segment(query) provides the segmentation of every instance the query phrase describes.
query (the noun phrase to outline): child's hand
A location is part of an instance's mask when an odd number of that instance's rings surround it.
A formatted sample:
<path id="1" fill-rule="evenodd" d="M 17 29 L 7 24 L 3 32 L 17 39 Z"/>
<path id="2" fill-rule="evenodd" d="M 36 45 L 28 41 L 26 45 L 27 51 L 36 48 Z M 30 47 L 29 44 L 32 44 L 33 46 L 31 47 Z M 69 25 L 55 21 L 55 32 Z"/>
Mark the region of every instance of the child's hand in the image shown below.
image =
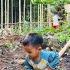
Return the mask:
<path id="1" fill-rule="evenodd" d="M 23 64 L 25 60 L 21 59 L 17 59 L 13 61 L 18 64 Z"/>

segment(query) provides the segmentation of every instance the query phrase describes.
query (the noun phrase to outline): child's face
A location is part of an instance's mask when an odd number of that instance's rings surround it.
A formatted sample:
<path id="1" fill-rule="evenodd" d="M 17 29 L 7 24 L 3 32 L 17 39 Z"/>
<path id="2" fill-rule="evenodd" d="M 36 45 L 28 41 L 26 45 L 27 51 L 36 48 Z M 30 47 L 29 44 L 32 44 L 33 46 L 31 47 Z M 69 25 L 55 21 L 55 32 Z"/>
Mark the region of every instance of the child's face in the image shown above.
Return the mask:
<path id="1" fill-rule="evenodd" d="M 29 56 L 32 60 L 36 60 L 39 56 L 40 50 L 39 48 L 36 48 L 31 45 L 28 45 L 24 47 L 25 51 L 27 52 Z"/>

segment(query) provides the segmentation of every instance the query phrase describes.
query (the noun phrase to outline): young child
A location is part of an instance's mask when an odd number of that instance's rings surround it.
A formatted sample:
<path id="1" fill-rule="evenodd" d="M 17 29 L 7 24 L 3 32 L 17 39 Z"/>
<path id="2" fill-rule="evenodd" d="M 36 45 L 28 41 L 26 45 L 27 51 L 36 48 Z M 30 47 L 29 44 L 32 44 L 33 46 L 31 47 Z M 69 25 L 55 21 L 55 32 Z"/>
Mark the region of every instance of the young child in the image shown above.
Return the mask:
<path id="1" fill-rule="evenodd" d="M 59 27 L 59 17 L 57 13 L 55 11 L 53 18 L 53 27 L 56 29 L 60 28 Z"/>
<path id="2" fill-rule="evenodd" d="M 27 35 L 21 42 L 23 47 L 27 53 L 28 57 L 24 60 L 22 60 L 22 59 L 17 62 L 21 64 L 22 64 L 24 68 L 24 70 L 56 70 L 58 65 L 59 65 L 60 61 L 60 58 L 64 53 L 69 46 L 70 45 L 70 41 L 68 41 L 68 42 L 64 47 L 59 53 L 54 51 L 52 51 L 42 50 L 43 45 L 42 47 L 43 41 L 43 40 L 42 36 L 41 36 L 36 33 L 31 33 Z"/>

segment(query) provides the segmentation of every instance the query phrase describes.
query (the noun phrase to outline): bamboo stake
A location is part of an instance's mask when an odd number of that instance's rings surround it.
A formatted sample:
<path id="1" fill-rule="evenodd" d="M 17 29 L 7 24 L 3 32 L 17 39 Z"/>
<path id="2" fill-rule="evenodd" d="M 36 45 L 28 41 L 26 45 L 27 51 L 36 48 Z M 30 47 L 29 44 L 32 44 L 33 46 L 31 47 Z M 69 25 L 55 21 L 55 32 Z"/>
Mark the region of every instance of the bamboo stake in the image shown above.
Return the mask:
<path id="1" fill-rule="evenodd" d="M 25 5 L 26 7 L 25 2 L 26 4 L 25 0 L 24 1 L 24 14 L 23 12 L 24 16 L 24 24 L 25 22 Z"/>
<path id="2" fill-rule="evenodd" d="M 21 33 L 21 0 L 19 0 L 19 33 Z"/>
<path id="3" fill-rule="evenodd" d="M 3 29 L 3 0 L 1 0 L 1 29 Z"/>
<path id="4" fill-rule="evenodd" d="M 30 32 L 32 32 L 32 4 L 30 0 Z"/>
<path id="5" fill-rule="evenodd" d="M 7 0 L 7 29 L 9 26 L 8 27 L 9 22 L 9 0 Z"/>
<path id="6" fill-rule="evenodd" d="M 39 11 L 39 3 L 38 6 L 38 30 L 39 28 L 39 14 L 40 16 Z"/>
<path id="7" fill-rule="evenodd" d="M 11 0 L 11 9 L 12 21 L 12 25 L 13 23 L 13 0 Z"/>
<path id="8" fill-rule="evenodd" d="M 42 25 L 42 21 L 41 23 L 42 19 L 41 21 L 42 17 L 42 12 L 41 5 L 43 4 L 40 4 L 40 28 Z"/>
<path id="9" fill-rule="evenodd" d="M 50 28 L 52 26 L 51 21 L 51 15 L 50 4 L 48 4 L 47 7 L 47 21 L 49 25 Z"/>
<path id="10" fill-rule="evenodd" d="M 7 1 L 5 0 L 5 27 L 6 29 L 7 17 Z"/>

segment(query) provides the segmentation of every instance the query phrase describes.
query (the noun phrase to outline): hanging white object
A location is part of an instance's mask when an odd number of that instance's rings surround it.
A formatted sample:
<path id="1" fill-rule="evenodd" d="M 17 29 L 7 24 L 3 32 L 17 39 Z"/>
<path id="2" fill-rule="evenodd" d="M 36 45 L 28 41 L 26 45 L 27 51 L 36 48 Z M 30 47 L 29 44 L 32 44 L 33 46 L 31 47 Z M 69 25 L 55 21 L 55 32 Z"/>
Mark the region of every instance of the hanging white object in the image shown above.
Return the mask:
<path id="1" fill-rule="evenodd" d="M 64 5 L 65 10 L 67 13 L 67 22 L 70 23 L 70 4 L 65 4 L 67 5 Z"/>
<path id="2" fill-rule="evenodd" d="M 70 4 L 66 4 L 65 6 L 64 4 L 65 11 L 68 13 L 70 13 Z"/>

